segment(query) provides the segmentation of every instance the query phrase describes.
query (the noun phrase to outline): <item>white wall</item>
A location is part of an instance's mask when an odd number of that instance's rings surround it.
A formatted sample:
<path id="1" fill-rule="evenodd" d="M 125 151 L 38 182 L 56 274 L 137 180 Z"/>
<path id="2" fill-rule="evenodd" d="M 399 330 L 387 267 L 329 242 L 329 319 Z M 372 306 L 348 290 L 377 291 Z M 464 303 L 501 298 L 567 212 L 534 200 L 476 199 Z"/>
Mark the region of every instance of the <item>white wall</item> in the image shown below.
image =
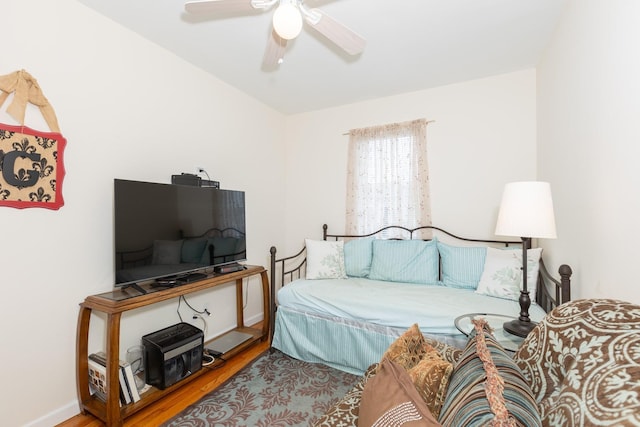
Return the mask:
<path id="1" fill-rule="evenodd" d="M 200 165 L 225 188 L 246 190 L 249 263 L 266 265 L 269 245 L 280 238 L 284 197 L 284 173 L 277 172 L 283 160 L 284 116 L 72 0 L 5 0 L 0 7 L 4 36 L 0 75 L 24 68 L 37 79 L 57 113 L 62 132 L 68 141 L 65 156 L 64 205 L 60 210 L 0 208 L 2 227 L 2 309 L 0 313 L 2 336 L 1 365 L 5 366 L 0 393 L 0 414 L 2 426 L 51 425 L 78 413 L 75 383 L 75 340 L 78 305 L 87 295 L 109 290 L 113 287 L 112 200 L 113 178 L 126 178 L 168 183 L 172 173 L 192 172 Z M 123 316 L 121 348 L 126 349 L 144 334 L 178 322 L 175 300 L 154 309 L 138 310 Z M 228 309 L 236 295 L 232 286 L 188 299 L 196 307 L 207 304 L 213 315 L 209 320 L 208 335 L 214 335 L 235 325 L 235 311 Z M 245 318 L 261 320 L 261 294 L 258 280 L 251 280 Z M 26 125 L 48 131 L 36 110 L 29 110 Z M 104 343 L 99 334 L 92 334 L 90 350 L 104 349 Z M 4 105 L 0 122 L 14 124 Z M 94 315 L 93 325 L 103 325 L 100 318 Z"/>
<path id="2" fill-rule="evenodd" d="M 551 182 L 556 212 L 558 240 L 542 242 L 556 267 L 563 262 L 569 263 L 575 272 L 572 290 L 574 297 L 609 297 L 640 303 L 640 287 L 635 269 L 638 259 L 640 204 L 640 128 L 637 123 L 640 116 L 640 51 L 637 44 L 640 39 L 640 2 L 632 0 L 572 0 L 538 69 L 538 178 Z"/>
<path id="3" fill-rule="evenodd" d="M 532 69 L 417 92 L 287 117 L 287 159 L 286 248 L 281 253 L 291 254 L 302 245 L 304 238 L 321 238 L 322 224 L 327 223 L 331 232 L 344 233 L 346 192 L 346 171 L 348 136 L 343 134 L 350 129 L 423 118 L 435 121 L 427 125 L 428 160 L 430 168 L 433 224 L 467 237 L 493 238 L 497 213 L 504 184 L 510 181 L 536 179 L 536 71 Z"/>

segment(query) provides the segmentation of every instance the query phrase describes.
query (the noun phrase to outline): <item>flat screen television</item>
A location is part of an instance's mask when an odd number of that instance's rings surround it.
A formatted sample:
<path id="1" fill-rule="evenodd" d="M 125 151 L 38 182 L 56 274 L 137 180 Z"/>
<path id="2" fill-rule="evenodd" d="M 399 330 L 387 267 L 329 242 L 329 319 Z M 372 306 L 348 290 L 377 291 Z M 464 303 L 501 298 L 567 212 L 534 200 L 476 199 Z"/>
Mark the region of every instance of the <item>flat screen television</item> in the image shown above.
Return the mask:
<path id="1" fill-rule="evenodd" d="M 176 280 L 212 273 L 216 267 L 246 260 L 245 195 L 243 191 L 223 190 L 210 187 L 155 183 L 114 179 L 114 221 L 115 275 L 116 287 L 147 284 L 175 284 Z"/>

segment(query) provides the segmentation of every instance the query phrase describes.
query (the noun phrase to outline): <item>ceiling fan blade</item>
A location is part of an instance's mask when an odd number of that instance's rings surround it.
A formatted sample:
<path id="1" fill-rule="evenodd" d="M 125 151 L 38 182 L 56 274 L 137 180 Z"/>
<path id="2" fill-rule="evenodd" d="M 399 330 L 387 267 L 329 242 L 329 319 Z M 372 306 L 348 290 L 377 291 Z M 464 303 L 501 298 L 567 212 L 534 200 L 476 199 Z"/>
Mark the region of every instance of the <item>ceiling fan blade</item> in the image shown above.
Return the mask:
<path id="1" fill-rule="evenodd" d="M 318 9 L 303 10 L 303 12 L 308 24 L 341 48 L 347 53 L 351 55 L 356 55 L 362 52 L 366 44 L 366 40 L 361 36 L 355 32 Z"/>
<path id="2" fill-rule="evenodd" d="M 282 38 L 278 36 L 274 29 L 270 34 L 265 52 L 262 65 L 263 69 L 274 69 L 283 62 L 284 55 L 286 48 L 287 44 L 287 40 Z"/>
<path id="3" fill-rule="evenodd" d="M 252 1 L 253 0 L 202 0 L 198 1 L 189 1 L 185 3 L 185 10 L 190 13 L 200 13 L 223 12 L 248 12 L 256 10 Z"/>

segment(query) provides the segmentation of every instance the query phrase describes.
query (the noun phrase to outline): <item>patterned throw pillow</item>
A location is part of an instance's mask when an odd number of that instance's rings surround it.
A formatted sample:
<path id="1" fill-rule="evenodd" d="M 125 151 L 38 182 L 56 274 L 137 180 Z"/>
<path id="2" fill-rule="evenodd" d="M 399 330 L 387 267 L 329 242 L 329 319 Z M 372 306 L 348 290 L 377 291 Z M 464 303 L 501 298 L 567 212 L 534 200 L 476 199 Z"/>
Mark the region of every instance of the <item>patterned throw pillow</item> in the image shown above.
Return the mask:
<path id="1" fill-rule="evenodd" d="M 452 364 L 443 360 L 435 349 L 426 353 L 417 365 L 408 370 L 408 374 L 423 400 L 426 404 L 433 416 L 437 418 L 440 413 L 444 400 L 453 368 Z"/>
<path id="2" fill-rule="evenodd" d="M 401 355 L 407 352 L 410 356 L 413 353 L 419 354 L 418 360 L 429 350 L 434 348 L 444 360 L 452 364 L 457 362 L 462 353 L 461 349 L 452 346 L 440 341 L 424 336 L 420 330 L 418 324 L 414 324 L 409 328 L 388 347 L 383 357 L 388 357 L 398 362 L 396 354 Z"/>
<path id="3" fill-rule="evenodd" d="M 437 351 L 442 358 L 444 360 L 454 365 L 456 364 L 462 353 L 462 351 L 460 348 L 454 347 L 443 342 L 427 337 L 425 337 L 425 342 Z"/>
<path id="4" fill-rule="evenodd" d="M 307 239 L 305 241 L 307 256 L 306 279 L 342 279 L 347 278 L 345 270 L 344 257 L 344 241 L 319 241 Z"/>
<path id="5" fill-rule="evenodd" d="M 440 412 L 445 396 L 453 366 L 450 362 L 444 360 L 436 349 L 427 343 L 417 324 L 413 324 L 406 332 L 393 342 L 383 355 L 382 361 L 389 360 L 394 362 L 406 370 L 414 385 L 432 414 L 437 417 Z"/>
<path id="6" fill-rule="evenodd" d="M 471 332 L 468 343 L 459 360 L 450 379 L 447 394 L 439 418 L 440 423 L 446 427 L 454 427 L 476 425 L 514 425 L 526 427 L 542 426 L 537 405 L 530 388 L 516 364 L 491 334 L 489 327 L 485 320 L 475 320 L 475 329 Z"/>
<path id="7" fill-rule="evenodd" d="M 407 372 L 400 365 L 388 360 L 383 360 L 380 364 L 377 374 L 365 384 L 360 404 L 358 426 L 384 427 L 391 426 L 421 427 L 440 426 L 420 396 Z"/>
<path id="8" fill-rule="evenodd" d="M 514 300 L 518 300 L 522 286 L 522 250 L 487 248 L 486 258 L 483 272 L 476 291 L 477 293 L 496 297 Z M 539 269 L 539 262 L 542 251 L 541 247 L 527 250 L 527 286 L 532 303 L 535 299 L 537 280 Z"/>
<path id="9" fill-rule="evenodd" d="M 401 365 L 404 369 L 408 370 L 416 366 L 431 347 L 427 345 L 424 337 L 417 324 L 414 324 L 390 345 L 382 356 L 382 360 L 389 359 Z"/>
<path id="10" fill-rule="evenodd" d="M 613 426 L 640 426 L 640 305 L 609 299 L 584 299 L 571 301 L 556 308 L 529 334 L 513 357 L 515 361 L 530 384 L 545 426 L 579 427 L 584 425 Z"/>

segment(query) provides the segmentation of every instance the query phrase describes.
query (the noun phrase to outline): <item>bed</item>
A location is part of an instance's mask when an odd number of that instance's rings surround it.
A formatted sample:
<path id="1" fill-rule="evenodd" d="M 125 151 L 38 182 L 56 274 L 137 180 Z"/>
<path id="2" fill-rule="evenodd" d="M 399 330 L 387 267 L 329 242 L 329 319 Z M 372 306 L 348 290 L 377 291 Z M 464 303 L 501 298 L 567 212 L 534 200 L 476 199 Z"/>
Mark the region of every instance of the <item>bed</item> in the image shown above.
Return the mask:
<path id="1" fill-rule="evenodd" d="M 278 257 L 276 247 L 271 247 L 272 319 L 272 347 L 298 359 L 322 363 L 359 376 L 373 363 L 379 360 L 387 347 L 410 326 L 417 323 L 425 336 L 458 347 L 464 347 L 468 338 L 455 327 L 455 318 L 470 313 L 484 313 L 517 316 L 521 309 L 518 302 L 520 278 L 517 274 L 522 264 L 521 242 L 464 238 L 434 226 L 426 226 L 413 229 L 396 226 L 386 227 L 373 233 L 358 236 L 331 234 L 324 224 L 322 241 L 306 240 L 304 248 L 292 256 Z M 554 307 L 570 299 L 570 268 L 564 265 L 559 268 L 560 280 L 548 274 L 541 257 L 541 249 L 535 247 L 527 252 L 529 288 L 533 302 L 528 310 L 532 321 L 538 322 Z M 519 289 L 506 294 L 502 286 L 506 270 L 512 275 L 507 277 Z M 345 271 L 338 271 L 341 261 Z M 503 269 L 507 262 L 510 269 Z"/>

